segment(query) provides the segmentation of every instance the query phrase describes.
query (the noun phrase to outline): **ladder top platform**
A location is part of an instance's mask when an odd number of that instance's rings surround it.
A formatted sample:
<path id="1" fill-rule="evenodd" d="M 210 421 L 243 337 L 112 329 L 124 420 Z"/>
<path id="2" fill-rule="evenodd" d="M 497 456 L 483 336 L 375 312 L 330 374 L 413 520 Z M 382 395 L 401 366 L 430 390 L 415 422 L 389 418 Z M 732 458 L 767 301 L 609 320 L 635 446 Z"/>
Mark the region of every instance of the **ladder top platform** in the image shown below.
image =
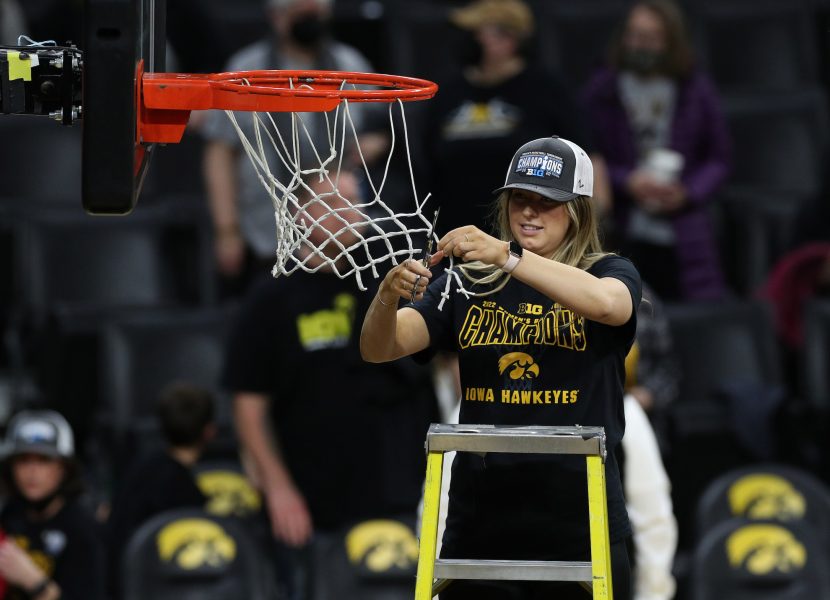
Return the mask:
<path id="1" fill-rule="evenodd" d="M 505 453 L 558 454 L 597 455 L 606 458 L 606 440 L 603 428 L 597 427 L 570 426 L 566 427 L 540 426 L 509 426 L 454 424 L 432 424 L 427 435 L 426 446 L 427 452 L 437 452 L 460 451 L 478 453 L 498 452 Z"/>

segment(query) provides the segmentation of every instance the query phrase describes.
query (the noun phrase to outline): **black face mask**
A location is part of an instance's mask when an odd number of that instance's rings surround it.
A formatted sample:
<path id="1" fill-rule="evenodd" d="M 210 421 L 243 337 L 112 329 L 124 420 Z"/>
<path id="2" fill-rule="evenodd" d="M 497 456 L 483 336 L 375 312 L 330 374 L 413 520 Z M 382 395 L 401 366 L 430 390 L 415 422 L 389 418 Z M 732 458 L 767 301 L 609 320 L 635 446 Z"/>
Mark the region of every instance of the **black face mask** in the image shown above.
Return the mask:
<path id="1" fill-rule="evenodd" d="M 317 48 L 326 36 L 328 32 L 327 22 L 317 14 L 309 14 L 299 18 L 291 25 L 291 36 L 296 43 L 303 47 L 312 49 Z"/>
<path id="2" fill-rule="evenodd" d="M 622 58 L 624 68 L 640 75 L 649 75 L 657 73 L 664 67 L 665 61 L 665 53 L 650 50 L 640 49 L 633 49 L 624 51 Z"/>

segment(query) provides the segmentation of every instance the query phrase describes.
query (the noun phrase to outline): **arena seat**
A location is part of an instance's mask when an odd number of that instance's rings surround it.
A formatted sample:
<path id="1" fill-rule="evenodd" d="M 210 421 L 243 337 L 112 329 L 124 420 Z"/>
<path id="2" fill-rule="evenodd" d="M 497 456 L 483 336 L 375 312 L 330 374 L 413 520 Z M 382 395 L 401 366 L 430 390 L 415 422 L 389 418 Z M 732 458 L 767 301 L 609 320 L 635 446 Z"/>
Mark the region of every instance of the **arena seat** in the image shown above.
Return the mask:
<path id="1" fill-rule="evenodd" d="M 781 398 L 779 358 L 768 307 L 760 302 L 728 301 L 716 303 L 702 303 L 665 306 L 682 375 L 679 398 L 669 409 L 667 471 L 672 482 L 672 498 L 679 529 L 680 549 L 690 549 L 695 536 L 695 512 L 697 499 L 710 481 L 728 470 L 746 465 L 774 452 L 777 444 L 773 427 L 775 404 Z M 751 418 L 741 418 L 749 409 Z"/>
<path id="2" fill-rule="evenodd" d="M 594 70 L 605 63 L 608 48 L 614 30 L 625 16 L 627 9 L 625 2 L 613 0 L 597 0 L 590 2 L 542 2 L 539 7 L 537 29 L 545 34 L 540 36 L 540 50 L 546 65 L 560 68 L 567 79 L 573 85 L 580 86 L 587 82 Z"/>
<path id="3" fill-rule="evenodd" d="M 830 597 L 830 577 L 826 568 L 828 556 L 812 529 L 796 523 L 754 521 L 741 518 L 734 518 L 720 524 L 708 532 L 696 547 L 691 574 L 691 600 L 803 600 Z"/>
<path id="4" fill-rule="evenodd" d="M 812 529 L 820 539 L 825 550 L 830 551 L 830 488 L 806 471 L 789 465 L 770 463 L 761 463 L 733 470 L 723 474 L 709 484 L 699 500 L 697 508 L 697 535 L 700 540 L 718 524 L 736 517 L 744 518 L 751 521 L 758 520 L 782 521 L 786 523 L 799 522 Z"/>
<path id="5" fill-rule="evenodd" d="M 453 76 L 460 72 L 463 63 L 461 53 L 465 37 L 463 32 L 452 25 L 449 21 L 450 10 L 455 6 L 460 6 L 464 3 L 452 4 L 445 2 L 393 2 L 386 5 L 388 23 L 386 35 L 387 50 L 386 54 L 394 72 L 401 75 L 421 77 L 439 82 L 447 76 Z"/>
<path id="6" fill-rule="evenodd" d="M 795 238 L 800 211 L 806 207 L 805 199 L 799 196 L 766 194 L 761 190 L 755 191 L 727 189 L 720 193 L 715 209 L 721 221 L 718 237 L 723 269 L 731 287 L 743 296 L 750 296 L 762 285 L 776 261 L 790 249 Z"/>
<path id="7" fill-rule="evenodd" d="M 826 145 L 828 137 L 828 114 L 826 94 L 821 89 L 811 88 L 773 94 L 731 94 L 724 97 L 724 108 L 733 139 L 733 169 L 728 183 L 730 187 L 748 189 L 750 194 L 759 191 L 767 195 L 784 196 L 784 200 L 801 197 L 811 197 L 819 193 L 826 160 Z M 781 166 L 786 159 L 786 169 Z"/>
<path id="8" fill-rule="evenodd" d="M 817 82 L 819 49 L 816 33 L 814 10 L 809 0 L 703 0 L 695 3 L 691 9 L 698 21 L 703 40 L 701 51 L 704 65 L 722 90 L 789 90 Z"/>
<path id="9" fill-rule="evenodd" d="M 65 127 L 47 117 L 0 118 L 0 137 L 4 142 L 0 147 L 0 164 L 2 168 L 2 196 L 14 200 L 21 208 L 33 205 L 48 205 L 69 206 L 80 211 L 81 201 L 81 126 Z"/>
<path id="10" fill-rule="evenodd" d="M 75 429 L 81 449 L 89 429 L 97 400 L 98 339 L 103 324 L 123 313 L 151 310 L 164 306 L 195 306 L 212 301 L 213 280 L 207 238 L 200 223 L 193 221 L 190 215 L 165 208 L 144 206 L 125 219 L 94 218 L 84 214 L 76 207 L 48 208 L 29 211 L 23 216 L 15 269 L 20 275 L 19 309 L 12 327 L 26 365 L 33 366 L 43 393 L 52 407 L 62 411 Z"/>
<path id="11" fill-rule="evenodd" d="M 805 307 L 803 327 L 805 335 L 804 346 L 800 359 L 801 371 L 800 375 L 801 383 L 801 390 L 808 402 L 815 408 L 825 414 L 830 410 L 830 302 L 826 299 L 815 299 Z"/>
<path id="12" fill-rule="evenodd" d="M 129 454 L 142 451 L 161 441 L 154 409 L 162 388 L 174 381 L 185 381 L 205 388 L 217 395 L 217 422 L 220 428 L 219 445 L 228 445 L 228 453 L 236 451 L 231 431 L 229 403 L 221 398 L 219 379 L 223 363 L 225 329 L 230 317 L 229 309 L 221 308 L 199 310 L 189 309 L 158 310 L 126 315 L 108 322 L 104 327 L 101 340 L 100 364 L 102 411 L 100 423 L 112 433 L 116 445 Z"/>
<path id="13" fill-rule="evenodd" d="M 770 385 L 780 384 L 781 376 L 777 347 L 768 306 L 757 301 L 729 301 L 713 303 L 677 304 L 666 306 L 678 358 L 683 370 L 683 377 L 678 403 L 693 403 L 705 400 L 722 384 L 731 381 L 754 381 Z"/>
<path id="14" fill-rule="evenodd" d="M 260 548 L 242 527 L 230 520 L 218 518 L 196 509 L 185 509 L 167 512 L 155 517 L 140 527 L 132 537 L 125 552 L 123 567 L 124 600 L 239 600 L 264 600 L 271 597 L 268 574 Z"/>

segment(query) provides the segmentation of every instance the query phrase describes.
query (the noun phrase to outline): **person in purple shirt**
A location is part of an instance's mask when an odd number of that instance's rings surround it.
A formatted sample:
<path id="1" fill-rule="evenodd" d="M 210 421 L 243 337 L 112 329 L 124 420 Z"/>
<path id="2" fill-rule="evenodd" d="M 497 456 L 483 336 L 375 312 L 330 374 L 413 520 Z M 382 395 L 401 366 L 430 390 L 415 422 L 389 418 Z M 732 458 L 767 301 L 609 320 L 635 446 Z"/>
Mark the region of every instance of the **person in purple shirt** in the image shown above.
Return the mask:
<path id="1" fill-rule="evenodd" d="M 682 13 L 672 0 L 638 0 L 630 9 L 619 34 L 611 45 L 608 65 L 595 73 L 581 94 L 593 131 L 597 149 L 606 158 L 614 192 L 614 223 L 622 248 L 661 297 L 669 301 L 714 300 L 726 294 L 708 204 L 729 173 L 731 141 L 716 91 L 709 78 L 694 66 L 693 55 Z"/>

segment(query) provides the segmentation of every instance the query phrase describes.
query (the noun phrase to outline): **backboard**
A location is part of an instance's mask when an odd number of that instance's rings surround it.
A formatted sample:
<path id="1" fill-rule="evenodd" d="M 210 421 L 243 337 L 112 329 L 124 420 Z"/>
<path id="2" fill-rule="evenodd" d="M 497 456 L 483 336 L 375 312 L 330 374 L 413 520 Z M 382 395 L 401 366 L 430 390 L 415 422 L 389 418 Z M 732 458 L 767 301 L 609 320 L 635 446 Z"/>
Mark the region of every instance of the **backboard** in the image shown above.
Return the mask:
<path id="1" fill-rule="evenodd" d="M 127 214 L 134 207 L 153 152 L 154 144 L 143 144 L 137 137 L 138 83 L 142 72 L 165 72 L 165 30 L 166 0 L 85 0 L 85 27 L 83 48 L 85 57 L 83 89 L 82 195 L 84 208 L 91 214 Z"/>

